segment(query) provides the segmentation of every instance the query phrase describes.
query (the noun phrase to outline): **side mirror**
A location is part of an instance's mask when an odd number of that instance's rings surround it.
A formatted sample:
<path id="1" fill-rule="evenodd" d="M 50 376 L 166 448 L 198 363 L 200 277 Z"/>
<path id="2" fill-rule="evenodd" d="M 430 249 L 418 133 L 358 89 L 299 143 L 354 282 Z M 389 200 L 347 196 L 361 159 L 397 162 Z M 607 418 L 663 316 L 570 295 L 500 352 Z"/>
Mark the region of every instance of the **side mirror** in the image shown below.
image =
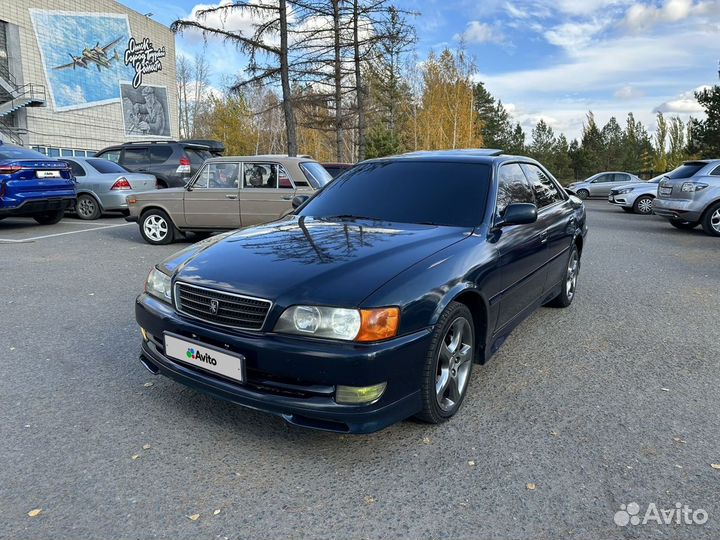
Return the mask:
<path id="1" fill-rule="evenodd" d="M 508 206 L 503 214 L 501 222 L 496 225 L 502 227 L 512 225 L 530 224 L 537 221 L 537 208 L 535 204 L 529 203 L 513 203 Z"/>
<path id="2" fill-rule="evenodd" d="M 292 200 L 291 204 L 293 209 L 296 209 L 306 202 L 309 198 L 309 196 L 305 195 L 296 195 Z"/>

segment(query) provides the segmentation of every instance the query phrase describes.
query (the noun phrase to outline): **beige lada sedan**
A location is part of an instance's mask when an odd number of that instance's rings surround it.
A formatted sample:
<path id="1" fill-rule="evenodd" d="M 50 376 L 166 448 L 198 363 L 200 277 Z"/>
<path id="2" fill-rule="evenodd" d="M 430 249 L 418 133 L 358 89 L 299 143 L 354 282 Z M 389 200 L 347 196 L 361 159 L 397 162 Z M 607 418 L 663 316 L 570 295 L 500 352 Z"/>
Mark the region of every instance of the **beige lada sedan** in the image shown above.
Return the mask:
<path id="1" fill-rule="evenodd" d="M 292 200 L 299 195 L 311 195 L 333 178 L 317 161 L 304 157 L 291 157 L 275 155 L 263 156 L 225 157 L 207 159 L 197 174 L 183 187 L 157 190 L 128 197 L 129 221 L 138 223 L 141 235 L 150 244 L 168 244 L 181 235 L 191 232 L 201 235 L 269 222 L 279 218 L 292 208 Z"/>

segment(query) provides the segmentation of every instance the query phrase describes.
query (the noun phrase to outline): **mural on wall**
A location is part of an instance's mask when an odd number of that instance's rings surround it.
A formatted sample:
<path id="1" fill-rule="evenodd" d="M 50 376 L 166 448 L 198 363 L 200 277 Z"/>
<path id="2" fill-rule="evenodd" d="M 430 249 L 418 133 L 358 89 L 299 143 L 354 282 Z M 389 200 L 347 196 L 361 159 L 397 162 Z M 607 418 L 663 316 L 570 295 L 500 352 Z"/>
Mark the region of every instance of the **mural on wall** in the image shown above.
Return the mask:
<path id="1" fill-rule="evenodd" d="M 137 88 L 134 87 L 132 82 L 124 82 L 119 84 L 122 98 L 122 106 L 125 134 L 130 137 L 140 136 L 171 137 L 169 118 L 167 87 L 161 86 L 143 85 Z"/>
<path id="2" fill-rule="evenodd" d="M 50 93 L 55 109 L 59 111 L 76 109 L 120 101 L 121 96 L 118 81 L 132 79 L 135 74 L 133 67 L 125 64 L 122 55 L 130 39 L 130 29 L 127 16 L 122 14 L 66 12 L 31 9 L 30 12 Z"/>

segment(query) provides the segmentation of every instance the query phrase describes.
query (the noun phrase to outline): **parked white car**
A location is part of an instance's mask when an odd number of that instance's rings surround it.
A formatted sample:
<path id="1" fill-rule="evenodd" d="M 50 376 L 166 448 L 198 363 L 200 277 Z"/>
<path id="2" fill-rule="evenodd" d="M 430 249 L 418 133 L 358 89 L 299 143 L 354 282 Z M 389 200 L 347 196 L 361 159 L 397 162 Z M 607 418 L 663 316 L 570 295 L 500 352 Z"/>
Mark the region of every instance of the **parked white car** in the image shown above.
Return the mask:
<path id="1" fill-rule="evenodd" d="M 653 201 L 657 197 L 658 185 L 665 175 L 659 175 L 647 181 L 642 181 L 637 183 L 627 184 L 611 189 L 608 202 L 621 208 L 628 213 L 649 214 L 653 214 Z"/>

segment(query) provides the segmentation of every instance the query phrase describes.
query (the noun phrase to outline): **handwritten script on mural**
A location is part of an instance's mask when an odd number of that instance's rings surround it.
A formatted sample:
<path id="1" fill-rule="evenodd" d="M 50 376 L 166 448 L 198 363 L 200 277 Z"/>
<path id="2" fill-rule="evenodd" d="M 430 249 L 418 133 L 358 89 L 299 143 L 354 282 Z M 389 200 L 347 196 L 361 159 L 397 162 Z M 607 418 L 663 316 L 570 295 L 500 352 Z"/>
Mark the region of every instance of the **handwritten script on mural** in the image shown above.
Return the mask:
<path id="1" fill-rule="evenodd" d="M 144 74 L 153 73 L 162 71 L 162 63 L 161 59 L 166 56 L 166 51 L 164 46 L 155 50 L 149 38 L 145 38 L 139 43 L 132 37 L 128 40 L 128 44 L 124 54 L 124 63 L 133 67 L 135 71 L 135 75 L 132 82 L 133 88 L 139 88 L 142 83 Z"/>

